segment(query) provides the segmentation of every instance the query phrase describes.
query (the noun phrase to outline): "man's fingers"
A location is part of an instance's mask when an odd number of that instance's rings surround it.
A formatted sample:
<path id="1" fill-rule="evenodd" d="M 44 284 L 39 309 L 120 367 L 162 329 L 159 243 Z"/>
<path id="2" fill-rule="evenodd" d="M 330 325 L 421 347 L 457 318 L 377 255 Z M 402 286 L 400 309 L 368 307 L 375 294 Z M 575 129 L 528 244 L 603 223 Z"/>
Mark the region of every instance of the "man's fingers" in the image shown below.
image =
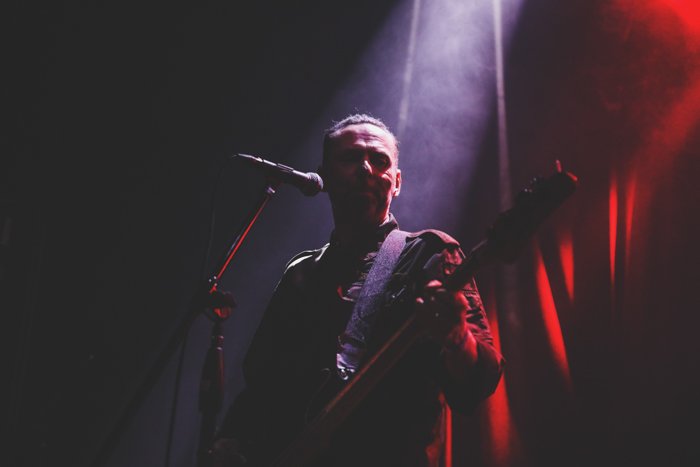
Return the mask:
<path id="1" fill-rule="evenodd" d="M 427 290 L 434 290 L 438 289 L 442 286 L 442 282 L 434 279 L 430 281 L 426 284 L 424 288 Z"/>

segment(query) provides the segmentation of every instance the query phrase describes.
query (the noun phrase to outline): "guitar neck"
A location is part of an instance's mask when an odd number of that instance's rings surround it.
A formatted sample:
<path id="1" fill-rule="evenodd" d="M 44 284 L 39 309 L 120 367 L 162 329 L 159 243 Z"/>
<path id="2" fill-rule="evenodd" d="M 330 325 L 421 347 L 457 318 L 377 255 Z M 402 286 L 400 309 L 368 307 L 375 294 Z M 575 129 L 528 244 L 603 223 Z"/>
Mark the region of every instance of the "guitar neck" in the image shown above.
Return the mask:
<path id="1" fill-rule="evenodd" d="M 495 260 L 495 256 L 492 250 L 491 243 L 487 240 L 483 240 L 472 249 L 466 259 L 448 276 L 443 279 L 443 286 L 449 290 L 458 290 L 462 288 L 473 278 L 477 271 Z"/>

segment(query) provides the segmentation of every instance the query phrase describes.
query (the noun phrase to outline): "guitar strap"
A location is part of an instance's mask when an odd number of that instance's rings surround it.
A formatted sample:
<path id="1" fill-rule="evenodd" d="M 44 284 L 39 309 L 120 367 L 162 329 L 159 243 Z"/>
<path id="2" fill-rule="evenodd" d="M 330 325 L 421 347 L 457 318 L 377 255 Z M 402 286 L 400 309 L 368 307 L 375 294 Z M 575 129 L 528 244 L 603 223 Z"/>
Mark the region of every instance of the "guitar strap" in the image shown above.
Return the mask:
<path id="1" fill-rule="evenodd" d="M 405 245 L 405 241 L 409 233 L 395 228 L 387 237 L 382 244 L 369 271 L 344 332 L 338 337 L 338 350 L 336 356 L 336 365 L 338 374 L 342 380 L 348 380 L 356 371 L 362 362 L 373 325 L 377 314 L 383 303 L 385 288 L 391 276 L 400 255 Z"/>

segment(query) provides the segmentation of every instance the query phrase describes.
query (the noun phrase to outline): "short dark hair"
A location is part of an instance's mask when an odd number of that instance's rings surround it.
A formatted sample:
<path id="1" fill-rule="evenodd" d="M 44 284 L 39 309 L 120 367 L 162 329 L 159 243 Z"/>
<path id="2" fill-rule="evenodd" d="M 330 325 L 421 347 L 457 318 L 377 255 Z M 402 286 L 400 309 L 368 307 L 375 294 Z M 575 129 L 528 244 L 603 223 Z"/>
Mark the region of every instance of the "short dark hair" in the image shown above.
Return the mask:
<path id="1" fill-rule="evenodd" d="M 394 141 L 397 153 L 396 156 L 398 161 L 398 153 L 399 143 L 398 139 L 384 122 L 378 118 L 364 113 L 358 113 L 356 114 L 352 114 L 339 121 L 332 123 L 334 124 L 324 131 L 323 148 L 323 162 L 325 162 L 327 158 L 333 141 L 343 129 L 351 125 L 364 124 L 371 124 L 385 131 L 390 134 Z"/>

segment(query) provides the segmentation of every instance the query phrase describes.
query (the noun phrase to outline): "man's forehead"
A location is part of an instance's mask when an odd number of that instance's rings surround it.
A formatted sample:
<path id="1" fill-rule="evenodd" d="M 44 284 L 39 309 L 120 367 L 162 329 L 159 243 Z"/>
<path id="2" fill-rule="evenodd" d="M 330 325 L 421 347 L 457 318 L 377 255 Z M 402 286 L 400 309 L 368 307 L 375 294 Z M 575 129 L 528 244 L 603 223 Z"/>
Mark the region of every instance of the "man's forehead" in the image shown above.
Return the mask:
<path id="1" fill-rule="evenodd" d="M 348 146 L 357 143 L 363 143 L 382 146 L 394 153 L 396 152 L 396 145 L 393 136 L 385 130 L 375 125 L 367 123 L 349 125 L 342 129 L 335 135 L 334 139 L 336 147 Z"/>

